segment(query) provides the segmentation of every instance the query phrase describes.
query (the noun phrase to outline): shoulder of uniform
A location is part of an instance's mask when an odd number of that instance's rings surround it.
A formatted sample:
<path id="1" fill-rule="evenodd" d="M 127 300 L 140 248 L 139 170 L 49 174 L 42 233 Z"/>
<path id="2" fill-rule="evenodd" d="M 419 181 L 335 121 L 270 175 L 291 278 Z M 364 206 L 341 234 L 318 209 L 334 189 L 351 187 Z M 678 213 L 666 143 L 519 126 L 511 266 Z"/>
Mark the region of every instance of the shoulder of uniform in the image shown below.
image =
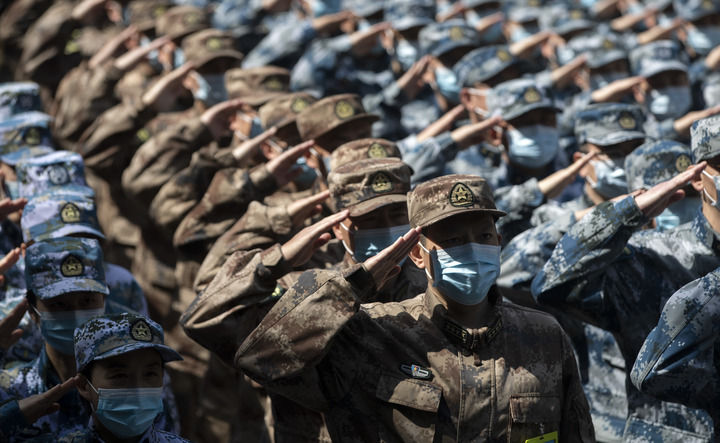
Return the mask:
<path id="1" fill-rule="evenodd" d="M 523 325 L 532 326 L 547 326 L 561 328 L 554 316 L 536 309 L 523 306 L 511 303 L 505 302 L 501 306 L 504 321 L 515 322 Z"/>
<path id="2" fill-rule="evenodd" d="M 367 313 L 371 317 L 375 318 L 396 315 L 402 313 L 408 313 L 415 317 L 418 312 L 421 312 L 424 304 L 423 294 L 419 294 L 418 296 L 397 302 L 380 302 L 366 303 L 361 306 L 361 310 Z"/>
<path id="3" fill-rule="evenodd" d="M 189 442 L 189 440 L 187 440 L 173 433 L 161 430 L 154 430 L 154 433 L 158 436 L 162 437 L 161 441 L 176 442 L 180 443 L 181 442 Z"/>

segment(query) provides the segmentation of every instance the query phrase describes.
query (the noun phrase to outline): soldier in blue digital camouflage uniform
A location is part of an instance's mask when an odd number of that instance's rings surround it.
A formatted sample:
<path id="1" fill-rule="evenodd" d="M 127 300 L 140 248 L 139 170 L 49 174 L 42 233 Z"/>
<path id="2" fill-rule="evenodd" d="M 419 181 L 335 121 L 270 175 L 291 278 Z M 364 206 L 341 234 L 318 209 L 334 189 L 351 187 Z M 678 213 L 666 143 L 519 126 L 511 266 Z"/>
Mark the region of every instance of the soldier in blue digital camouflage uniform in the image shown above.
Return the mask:
<path id="1" fill-rule="evenodd" d="M 542 271 L 533 279 L 532 294 L 539 303 L 556 307 L 613 333 L 623 354 L 626 369 L 630 369 L 644 340 L 655 325 L 666 300 L 683 285 L 712 271 L 720 265 L 720 212 L 713 204 L 716 193 L 713 177 L 718 173 L 718 156 L 720 152 L 718 117 L 700 120 L 693 126 L 692 147 L 694 160 L 698 163 L 670 180 L 659 184 L 642 194 L 601 204 L 576 224 L 562 237 Z M 671 403 L 663 402 L 638 391 L 628 383 L 628 416 L 623 438 L 656 441 L 710 441 L 712 437 L 712 421 L 706 412 Z M 697 192 L 703 192 L 702 208 L 691 222 L 665 232 L 653 230 L 638 231 L 682 195 L 676 192 L 687 186 L 689 181 Z"/>
<path id="2" fill-rule="evenodd" d="M 0 83 L 0 121 L 3 121 L 15 115 L 27 112 L 36 111 L 42 111 L 42 104 L 40 98 L 39 86 L 35 83 L 29 82 L 9 82 L 7 83 Z"/>
<path id="3" fill-rule="evenodd" d="M 173 433 L 163 431 L 156 426 L 156 417 L 163 413 L 163 376 L 165 363 L 180 360 L 182 356 L 163 343 L 163 330 L 158 324 L 142 316 L 127 313 L 96 317 L 74 331 L 76 369 L 79 375 L 77 391 L 92 411 L 88 426 L 84 429 L 65 435 L 60 441 L 73 443 L 121 440 L 131 442 L 187 442 Z"/>

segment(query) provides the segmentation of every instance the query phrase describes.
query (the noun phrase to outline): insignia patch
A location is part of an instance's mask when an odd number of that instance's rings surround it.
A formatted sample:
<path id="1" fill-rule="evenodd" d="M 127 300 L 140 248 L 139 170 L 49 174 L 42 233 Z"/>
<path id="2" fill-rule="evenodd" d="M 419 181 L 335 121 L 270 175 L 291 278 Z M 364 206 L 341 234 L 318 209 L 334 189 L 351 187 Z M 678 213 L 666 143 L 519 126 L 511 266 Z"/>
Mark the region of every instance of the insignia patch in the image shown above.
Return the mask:
<path id="1" fill-rule="evenodd" d="M 334 110 L 337 117 L 344 120 L 349 118 L 355 115 L 355 110 L 349 102 L 345 100 L 341 100 L 336 103 Z"/>
<path id="2" fill-rule="evenodd" d="M 424 380 L 431 380 L 433 377 L 432 371 L 430 369 L 426 368 L 413 364 L 407 365 L 403 363 L 400 367 L 400 370 L 407 375 L 411 376 L 413 378 Z"/>
<path id="3" fill-rule="evenodd" d="M 291 111 L 295 113 L 299 113 L 308 107 L 309 103 L 308 102 L 305 98 L 301 97 L 297 97 L 292 102 L 290 107 Z"/>
<path id="4" fill-rule="evenodd" d="M 621 115 L 618 122 L 620 126 L 624 129 L 635 129 L 636 127 L 636 121 L 633 116 L 627 113 L 623 113 L 625 114 Z"/>
<path id="5" fill-rule="evenodd" d="M 461 28 L 457 26 L 453 26 L 449 31 L 449 36 L 451 40 L 456 41 L 461 40 L 464 36 L 462 28 Z"/>
<path id="6" fill-rule="evenodd" d="M 387 192 L 392 190 L 392 183 L 389 177 L 383 172 L 379 172 L 372 177 L 371 184 L 371 188 L 374 192 L 378 193 L 382 193 Z"/>
<path id="7" fill-rule="evenodd" d="M 685 154 L 682 154 L 678 156 L 676 160 L 675 165 L 677 172 L 684 172 L 692 163 L 692 162 L 689 156 Z"/>
<path id="8" fill-rule="evenodd" d="M 66 168 L 60 165 L 54 165 L 49 168 L 48 175 L 49 181 L 55 185 L 61 185 L 66 184 L 69 180 L 69 174 Z"/>
<path id="9" fill-rule="evenodd" d="M 606 39 L 603 41 L 603 45 L 602 45 L 604 49 L 613 49 L 615 46 L 613 42 L 608 39 Z"/>
<path id="10" fill-rule="evenodd" d="M 524 98 L 525 102 L 530 104 L 535 103 L 541 100 L 541 98 L 540 93 L 533 87 L 531 87 L 526 90 L 524 94 Z"/>
<path id="11" fill-rule="evenodd" d="M 156 18 L 165 13 L 166 12 L 166 8 L 163 6 L 157 6 L 153 11 L 153 16 Z"/>
<path id="12" fill-rule="evenodd" d="M 68 277 L 73 277 L 78 276 L 83 274 L 84 270 L 84 266 L 80 260 L 76 256 L 70 255 L 61 263 L 61 272 L 63 276 Z"/>
<path id="13" fill-rule="evenodd" d="M 69 55 L 80 51 L 80 46 L 78 42 L 82 31 L 78 29 L 72 32 L 70 40 L 68 40 L 64 49 L 64 54 Z"/>
<path id="14" fill-rule="evenodd" d="M 132 338 L 135 340 L 145 342 L 150 342 L 152 339 L 152 332 L 149 326 L 145 320 L 137 320 L 131 327 L 130 333 Z"/>
<path id="15" fill-rule="evenodd" d="M 558 443 L 559 440 L 558 431 L 554 431 L 549 433 L 545 434 L 525 440 L 525 443 Z"/>
<path id="16" fill-rule="evenodd" d="M 39 145 L 41 141 L 41 137 L 39 129 L 35 127 L 30 127 L 32 128 L 28 128 L 24 135 L 24 140 L 26 144 L 33 145 Z"/>
<path id="17" fill-rule="evenodd" d="M 211 50 L 218 50 L 222 48 L 224 46 L 222 42 L 219 38 L 213 37 L 214 38 L 209 38 L 206 42 L 206 47 Z"/>
<path id="18" fill-rule="evenodd" d="M 139 141 L 143 142 L 147 141 L 150 137 L 150 132 L 145 128 L 141 128 L 141 129 L 137 131 L 136 136 L 137 137 Z"/>
<path id="19" fill-rule="evenodd" d="M 497 51 L 496 55 L 499 60 L 503 62 L 506 62 L 510 60 L 510 55 L 506 50 L 502 49 L 501 49 Z"/>
<path id="20" fill-rule="evenodd" d="M 540 3 L 539 0 L 528 0 L 527 4 L 529 5 L 527 6 L 535 7 L 539 6 Z"/>
<path id="21" fill-rule="evenodd" d="M 705 10 L 712 10 L 713 8 L 713 2 L 710 0 L 704 0 L 702 4 L 702 8 Z"/>
<path id="22" fill-rule="evenodd" d="M 472 206 L 475 201 L 475 197 L 469 187 L 463 183 L 456 183 L 452 188 L 450 192 L 449 199 L 450 204 L 455 207 L 465 207 Z"/>
<path id="23" fill-rule="evenodd" d="M 192 25 L 198 23 L 200 20 L 200 15 L 195 13 L 191 14 L 189 14 L 185 15 L 183 19 L 183 23 L 187 25 Z"/>
<path id="24" fill-rule="evenodd" d="M 267 89 L 271 91 L 280 91 L 284 89 L 283 83 L 281 82 L 279 78 L 272 76 L 274 77 L 270 77 L 263 82 L 263 86 Z"/>
<path id="25" fill-rule="evenodd" d="M 81 213 L 79 209 L 75 204 L 71 203 L 66 203 L 62 208 L 60 212 L 61 220 L 65 223 L 75 223 L 80 221 L 80 217 Z"/>
<path id="26" fill-rule="evenodd" d="M 583 14 L 582 11 L 578 10 L 572 10 L 570 13 L 570 18 L 574 20 L 579 20 L 583 18 Z"/>
<path id="27" fill-rule="evenodd" d="M 368 157 L 371 158 L 383 158 L 388 157 L 388 154 L 385 147 L 380 144 L 376 142 L 371 144 L 368 150 Z"/>

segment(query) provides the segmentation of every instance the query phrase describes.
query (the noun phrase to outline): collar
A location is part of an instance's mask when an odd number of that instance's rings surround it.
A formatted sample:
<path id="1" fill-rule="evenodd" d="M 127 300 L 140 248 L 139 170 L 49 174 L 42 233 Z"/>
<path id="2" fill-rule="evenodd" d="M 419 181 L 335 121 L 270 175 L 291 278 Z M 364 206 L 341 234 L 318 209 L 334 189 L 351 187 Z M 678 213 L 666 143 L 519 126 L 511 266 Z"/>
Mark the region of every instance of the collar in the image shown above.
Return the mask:
<path id="1" fill-rule="evenodd" d="M 693 232 L 701 243 L 705 245 L 709 249 L 720 252 L 720 233 L 715 232 L 709 224 L 702 211 L 702 207 L 701 206 L 692 222 L 692 228 Z"/>
<path id="2" fill-rule="evenodd" d="M 105 441 L 101 436 L 97 429 L 95 422 L 93 417 L 91 416 L 88 427 L 87 431 L 93 439 L 91 441 L 104 443 Z M 154 434 L 154 424 L 150 424 L 152 425 L 139 437 L 133 437 L 138 439 L 138 443 L 147 443 L 159 441 L 157 438 L 153 438 Z"/>

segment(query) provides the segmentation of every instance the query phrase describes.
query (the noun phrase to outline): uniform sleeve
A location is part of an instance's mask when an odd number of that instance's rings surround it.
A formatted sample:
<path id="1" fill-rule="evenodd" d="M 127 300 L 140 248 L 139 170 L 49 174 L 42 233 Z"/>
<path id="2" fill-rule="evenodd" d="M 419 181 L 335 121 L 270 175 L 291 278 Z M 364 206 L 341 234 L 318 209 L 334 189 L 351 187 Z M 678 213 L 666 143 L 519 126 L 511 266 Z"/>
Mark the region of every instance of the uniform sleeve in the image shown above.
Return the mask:
<path id="1" fill-rule="evenodd" d="M 506 186 L 495 190 L 494 195 L 495 204 L 497 208 L 507 213 L 507 215 L 499 219 L 496 224 L 499 232 L 503 236 L 503 240 L 507 242 L 517 235 L 531 227 L 530 220 L 534 210 L 547 201 L 538 186 L 538 180 L 534 177 L 521 184 Z"/>
<path id="2" fill-rule="evenodd" d="M 301 56 L 306 46 L 317 35 L 309 19 L 300 21 L 292 20 L 288 20 L 287 22 L 274 26 L 268 35 L 254 48 L 249 52 L 242 62 L 243 68 L 249 68 L 280 64 L 281 61 L 286 61 L 281 65 L 292 67 Z"/>
<path id="3" fill-rule="evenodd" d="M 559 438 L 560 441 L 584 442 L 595 442 L 594 429 L 586 397 L 580 381 L 580 377 L 574 352 L 569 339 L 565 333 L 561 331 L 562 339 L 562 346 L 564 383 L 564 393 L 562 421 Z"/>
<path id="4" fill-rule="evenodd" d="M 5 403 L 0 404 L 0 437 L 5 437 L 1 440 L 6 441 L 17 432 L 22 429 L 29 427 L 30 425 L 26 420 L 19 407 L 19 402 L 15 399 L 6 399 Z"/>
<path id="5" fill-rule="evenodd" d="M 720 267 L 702 278 L 689 283 L 676 292 L 666 303 L 657 325 L 648 336 L 639 353 L 631 374 L 632 381 L 639 390 L 666 401 L 681 403 L 691 407 L 709 410 L 717 407 L 720 402 L 720 376 L 716 367 L 718 340 L 720 333 Z"/>
<path id="6" fill-rule="evenodd" d="M 403 161 L 407 164 L 411 166 L 414 171 L 411 180 L 413 185 L 426 181 L 444 174 L 445 163 L 456 157 L 459 147 L 452 138 L 450 132 L 447 131 L 434 137 L 429 138 L 421 142 L 417 142 L 416 135 L 412 135 L 398 142 L 397 145 L 402 155 Z"/>

